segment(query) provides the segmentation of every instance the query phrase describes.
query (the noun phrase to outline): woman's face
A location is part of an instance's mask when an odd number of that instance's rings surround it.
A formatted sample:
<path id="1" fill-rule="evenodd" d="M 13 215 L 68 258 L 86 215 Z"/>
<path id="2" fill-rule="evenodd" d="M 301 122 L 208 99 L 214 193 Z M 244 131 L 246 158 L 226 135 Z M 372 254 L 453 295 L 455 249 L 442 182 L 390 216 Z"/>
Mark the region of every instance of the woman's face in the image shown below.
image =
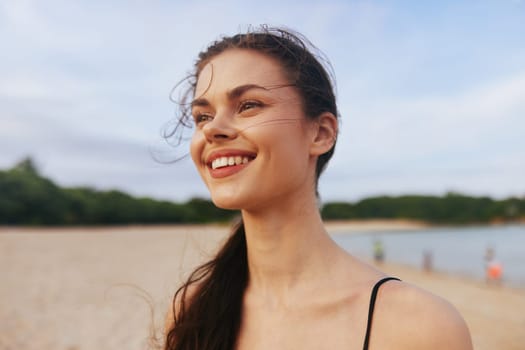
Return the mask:
<path id="1" fill-rule="evenodd" d="M 295 196 L 314 193 L 314 173 L 316 157 L 310 154 L 310 146 L 314 133 L 313 122 L 306 119 L 302 107 L 300 95 L 287 79 L 278 61 L 256 51 L 244 49 L 230 49 L 216 56 L 204 66 L 198 78 L 192 107 L 195 129 L 191 144 L 191 156 L 216 205 L 223 208 L 254 210 L 287 202 Z"/>

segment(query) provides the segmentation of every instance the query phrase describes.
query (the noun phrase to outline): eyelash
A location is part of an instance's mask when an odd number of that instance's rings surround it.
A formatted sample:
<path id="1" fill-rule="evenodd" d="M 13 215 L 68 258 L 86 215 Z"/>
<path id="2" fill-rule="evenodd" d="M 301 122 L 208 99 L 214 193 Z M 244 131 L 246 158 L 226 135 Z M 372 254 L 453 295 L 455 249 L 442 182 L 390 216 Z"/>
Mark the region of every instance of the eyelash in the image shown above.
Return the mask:
<path id="1" fill-rule="evenodd" d="M 253 100 L 245 100 L 247 101 L 242 101 L 239 105 L 238 112 L 241 113 L 247 110 L 255 108 L 262 107 L 263 105 L 261 102 Z M 250 108 L 245 108 L 248 107 Z"/>
<path id="2" fill-rule="evenodd" d="M 252 109 L 257 108 L 263 107 L 263 103 L 253 100 L 248 100 L 244 101 L 240 101 L 237 111 L 239 114 Z M 199 113 L 194 116 L 194 121 L 196 125 L 198 125 L 202 123 L 207 121 L 211 121 L 213 118 L 213 116 L 209 114 L 203 113 Z"/>
<path id="3" fill-rule="evenodd" d="M 206 121 L 209 121 L 213 119 L 213 116 L 207 114 L 201 113 L 194 116 L 194 121 L 196 125 L 200 125 L 198 124 L 202 123 Z"/>

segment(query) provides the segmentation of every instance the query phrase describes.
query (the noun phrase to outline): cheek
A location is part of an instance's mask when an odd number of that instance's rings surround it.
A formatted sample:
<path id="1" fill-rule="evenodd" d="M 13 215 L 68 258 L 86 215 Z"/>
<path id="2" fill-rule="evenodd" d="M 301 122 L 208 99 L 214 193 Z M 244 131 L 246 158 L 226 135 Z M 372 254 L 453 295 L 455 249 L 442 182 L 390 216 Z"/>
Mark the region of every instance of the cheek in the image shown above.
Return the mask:
<path id="1" fill-rule="evenodd" d="M 193 161 L 196 167 L 199 169 L 201 167 L 199 167 L 202 163 L 202 153 L 204 145 L 204 138 L 201 132 L 196 131 L 192 136 L 190 146 L 190 154 Z"/>
<path id="2" fill-rule="evenodd" d="M 288 169 L 285 171 L 298 171 L 303 172 L 307 170 L 306 168 L 308 163 L 309 155 L 308 146 L 306 140 L 306 136 L 301 131 L 291 127 L 278 127 L 276 128 L 269 128 L 259 134 L 257 140 L 261 142 L 257 143 L 265 148 L 268 156 L 271 160 L 271 164 L 278 168 L 273 171 Z"/>

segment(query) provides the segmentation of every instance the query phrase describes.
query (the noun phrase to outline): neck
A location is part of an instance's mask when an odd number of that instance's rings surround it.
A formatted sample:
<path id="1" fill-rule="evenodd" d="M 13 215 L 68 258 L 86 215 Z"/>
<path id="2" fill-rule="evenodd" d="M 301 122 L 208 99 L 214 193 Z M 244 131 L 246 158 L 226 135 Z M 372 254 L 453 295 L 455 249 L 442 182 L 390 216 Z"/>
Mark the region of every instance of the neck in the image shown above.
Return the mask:
<path id="1" fill-rule="evenodd" d="M 310 281 L 322 281 L 329 265 L 333 263 L 339 249 L 327 234 L 322 222 L 316 203 L 315 196 L 313 200 L 307 201 L 303 206 L 284 205 L 261 212 L 242 211 L 245 228 L 247 244 L 249 275 L 249 290 L 278 302 L 284 302 L 296 292 L 312 286 Z"/>

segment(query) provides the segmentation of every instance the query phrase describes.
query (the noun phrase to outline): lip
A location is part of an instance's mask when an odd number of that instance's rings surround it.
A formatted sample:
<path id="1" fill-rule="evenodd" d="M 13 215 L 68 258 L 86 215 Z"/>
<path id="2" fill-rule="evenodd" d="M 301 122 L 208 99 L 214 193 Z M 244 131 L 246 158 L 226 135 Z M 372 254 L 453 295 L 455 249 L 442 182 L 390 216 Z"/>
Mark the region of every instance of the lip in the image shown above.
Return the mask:
<path id="1" fill-rule="evenodd" d="M 224 149 L 211 152 L 206 156 L 204 162 L 212 178 L 221 178 L 229 176 L 239 172 L 249 165 L 251 161 L 256 158 L 256 153 L 251 151 L 232 149 Z M 216 159 L 222 157 L 237 157 L 235 156 L 247 157 L 251 160 L 247 163 L 235 165 L 228 166 L 214 169 L 212 167 L 212 162 Z"/>

